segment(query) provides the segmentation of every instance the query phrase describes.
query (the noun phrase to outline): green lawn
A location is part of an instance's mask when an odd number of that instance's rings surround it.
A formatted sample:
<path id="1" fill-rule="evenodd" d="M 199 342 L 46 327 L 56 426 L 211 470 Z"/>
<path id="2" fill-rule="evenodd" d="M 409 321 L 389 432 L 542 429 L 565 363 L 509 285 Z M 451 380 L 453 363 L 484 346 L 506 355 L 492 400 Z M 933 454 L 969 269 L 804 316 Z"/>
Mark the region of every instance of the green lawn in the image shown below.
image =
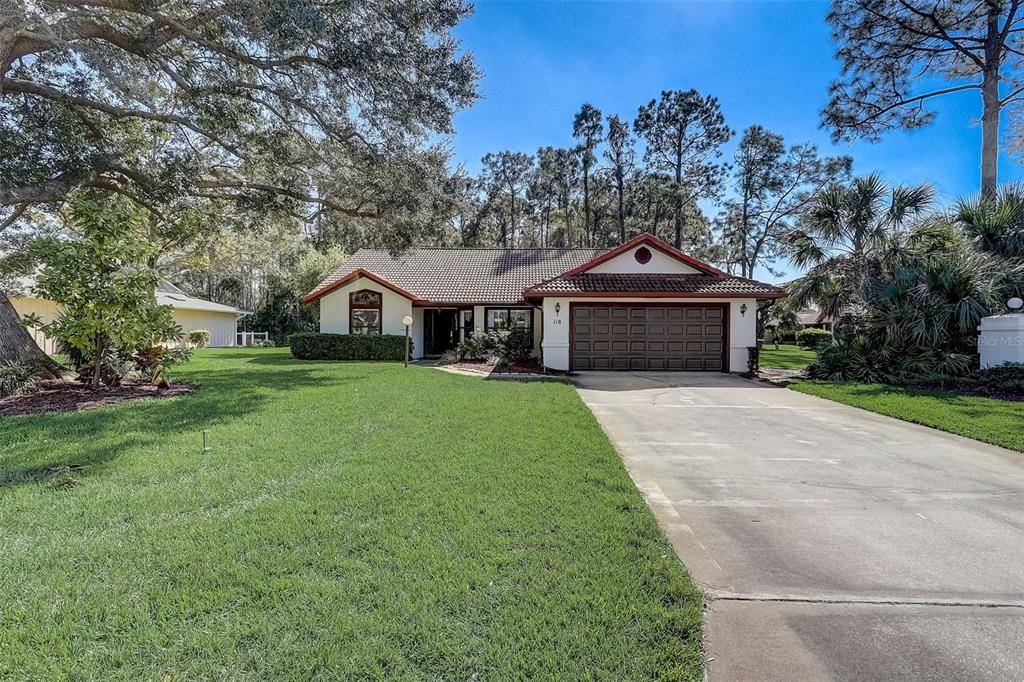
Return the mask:
<path id="1" fill-rule="evenodd" d="M 795 344 L 780 344 L 777 351 L 773 344 L 765 343 L 762 348 L 760 356 L 760 366 L 765 367 L 771 367 L 793 369 L 802 369 L 808 367 L 817 357 L 814 351 L 805 349 Z"/>
<path id="2" fill-rule="evenodd" d="M 341 679 L 490 680 L 519 679 L 700 679 L 701 599 L 592 415 L 567 384 L 488 381 L 397 364 L 295 362 L 285 349 L 242 350 L 203 350 L 174 376 L 203 383 L 192 396 L 127 404 L 81 413 L 0 419 L 0 678 L 93 679 Z M 200 452 L 201 429 L 210 429 L 213 452 Z"/>
<path id="3" fill-rule="evenodd" d="M 1024 453 L 1024 402 L 1013 402 L 973 396 L 962 396 L 947 392 L 899 388 L 885 385 L 800 381 L 789 384 L 789 388 L 828 399 L 1019 451 Z"/>

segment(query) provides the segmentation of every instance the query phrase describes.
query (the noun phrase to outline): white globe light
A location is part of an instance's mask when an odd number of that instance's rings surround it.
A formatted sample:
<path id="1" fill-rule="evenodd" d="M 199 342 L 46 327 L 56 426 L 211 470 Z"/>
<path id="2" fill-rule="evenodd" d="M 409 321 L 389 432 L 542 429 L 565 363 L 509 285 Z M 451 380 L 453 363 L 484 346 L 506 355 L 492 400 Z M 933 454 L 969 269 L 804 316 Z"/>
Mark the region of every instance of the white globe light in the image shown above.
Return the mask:
<path id="1" fill-rule="evenodd" d="M 1024 307 L 1024 299 L 1017 297 L 1013 297 L 1008 300 L 1007 304 L 1010 309 L 1014 310 L 1018 310 Z"/>
<path id="2" fill-rule="evenodd" d="M 413 322 L 413 318 L 412 317 L 407 315 L 403 317 L 402 322 L 404 326 L 408 327 L 412 326 Z"/>

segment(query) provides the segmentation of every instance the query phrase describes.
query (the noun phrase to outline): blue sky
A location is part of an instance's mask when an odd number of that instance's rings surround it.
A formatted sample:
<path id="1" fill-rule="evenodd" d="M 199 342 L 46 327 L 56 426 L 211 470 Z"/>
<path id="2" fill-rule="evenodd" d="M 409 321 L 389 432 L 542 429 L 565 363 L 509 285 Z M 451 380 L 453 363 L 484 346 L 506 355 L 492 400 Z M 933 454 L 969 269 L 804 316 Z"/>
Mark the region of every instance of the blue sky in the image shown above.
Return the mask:
<path id="1" fill-rule="evenodd" d="M 755 122 L 783 135 L 788 143 L 812 141 L 827 153 L 852 155 L 856 174 L 878 171 L 894 183 L 932 182 L 946 200 L 976 191 L 979 180 L 980 128 L 972 124 L 980 112 L 980 96 L 972 91 L 933 101 L 938 117 L 933 126 L 911 133 L 891 132 L 880 143 L 831 144 L 828 131 L 818 128 L 819 111 L 826 101 L 828 84 L 839 73 L 826 23 L 827 2 L 725 2 L 595 2 L 583 1 L 543 2 L 482 0 L 457 32 L 466 50 L 472 51 L 484 74 L 479 86 L 481 100 L 457 116 L 453 159 L 475 172 L 484 153 L 506 149 L 533 153 L 541 145 L 570 145 L 572 117 L 584 101 L 631 120 L 639 107 L 666 89 L 695 89 L 718 97 L 728 124 L 738 132 Z M 1022 165 L 1005 157 L 1000 160 L 1000 180 L 1024 179 Z M 773 280 L 764 270 L 757 275 Z"/>

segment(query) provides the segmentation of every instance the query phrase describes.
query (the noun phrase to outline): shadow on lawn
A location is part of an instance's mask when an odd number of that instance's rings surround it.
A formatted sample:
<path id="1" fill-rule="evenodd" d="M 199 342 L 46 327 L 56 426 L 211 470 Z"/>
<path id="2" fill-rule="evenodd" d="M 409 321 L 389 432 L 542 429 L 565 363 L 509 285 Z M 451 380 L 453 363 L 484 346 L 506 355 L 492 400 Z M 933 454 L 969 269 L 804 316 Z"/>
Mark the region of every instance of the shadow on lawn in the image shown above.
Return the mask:
<path id="1" fill-rule="evenodd" d="M 367 375 L 329 376 L 310 368 L 278 373 L 247 372 L 235 370 L 217 370 L 188 373 L 187 378 L 200 384 L 199 391 L 179 397 L 125 402 L 112 406 L 79 412 L 42 414 L 0 418 L 0 490 L 17 485 L 53 481 L 70 473 L 79 478 L 86 474 L 95 475 L 101 466 L 115 460 L 128 449 L 142 449 L 158 455 L 160 447 L 167 439 L 193 431 L 199 444 L 202 429 L 239 419 L 262 409 L 275 398 L 275 393 L 315 386 L 329 388 L 362 380 Z M 70 452 L 58 446 L 68 440 L 82 445 Z"/>
<path id="2" fill-rule="evenodd" d="M 288 349 L 282 349 L 286 353 L 265 353 L 261 352 L 255 353 L 250 352 L 218 353 L 217 358 L 222 359 L 243 360 L 246 364 L 259 365 L 266 365 L 283 367 L 294 366 L 340 365 L 351 364 L 366 364 L 384 366 L 393 366 L 401 364 L 401 361 L 387 360 L 314 360 L 298 359 L 291 355 Z"/>

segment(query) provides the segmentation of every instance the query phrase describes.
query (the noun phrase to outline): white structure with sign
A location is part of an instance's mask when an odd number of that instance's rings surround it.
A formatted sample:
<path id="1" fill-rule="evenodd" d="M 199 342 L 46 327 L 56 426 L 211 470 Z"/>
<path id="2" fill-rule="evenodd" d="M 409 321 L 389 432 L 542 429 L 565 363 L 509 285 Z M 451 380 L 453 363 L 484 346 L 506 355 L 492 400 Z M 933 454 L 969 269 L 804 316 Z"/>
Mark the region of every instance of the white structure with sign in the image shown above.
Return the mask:
<path id="1" fill-rule="evenodd" d="M 1020 298 L 1013 298 L 1007 303 L 1012 312 L 983 318 L 979 327 L 978 345 L 980 356 L 980 366 L 984 369 L 1010 363 L 1024 363 L 1024 313 L 1021 309 L 1024 303 Z"/>

